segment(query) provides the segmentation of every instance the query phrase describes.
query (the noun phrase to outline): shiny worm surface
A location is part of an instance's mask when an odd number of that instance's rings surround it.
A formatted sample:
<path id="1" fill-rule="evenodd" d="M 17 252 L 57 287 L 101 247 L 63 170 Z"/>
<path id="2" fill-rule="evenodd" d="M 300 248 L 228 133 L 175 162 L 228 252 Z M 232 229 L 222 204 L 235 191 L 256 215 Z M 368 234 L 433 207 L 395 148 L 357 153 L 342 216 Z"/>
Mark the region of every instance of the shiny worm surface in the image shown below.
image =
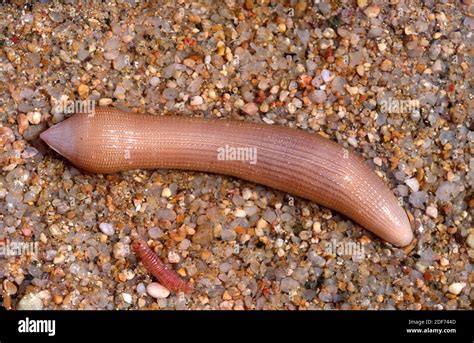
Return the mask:
<path id="1" fill-rule="evenodd" d="M 170 116 L 158 116 L 130 113 L 111 108 L 98 107 L 91 115 L 78 113 L 42 133 L 41 138 L 52 148 L 83 170 L 99 173 L 109 173 L 134 169 L 155 169 L 159 168 L 193 170 L 223 174 L 241 178 L 299 196 L 340 212 L 387 241 L 399 246 L 408 245 L 414 237 L 407 215 L 392 192 L 368 166 L 360 156 L 338 144 L 317 134 L 281 126 L 232 120 L 224 120 Z M 235 159 L 235 149 L 247 150 L 249 161 Z"/>
<path id="2" fill-rule="evenodd" d="M 135 253 L 140 259 L 147 270 L 165 287 L 169 290 L 175 292 L 191 293 L 192 289 L 191 285 L 185 281 L 174 271 L 168 268 L 151 249 L 150 249 L 145 241 L 136 238 L 132 243 L 132 248 Z"/>

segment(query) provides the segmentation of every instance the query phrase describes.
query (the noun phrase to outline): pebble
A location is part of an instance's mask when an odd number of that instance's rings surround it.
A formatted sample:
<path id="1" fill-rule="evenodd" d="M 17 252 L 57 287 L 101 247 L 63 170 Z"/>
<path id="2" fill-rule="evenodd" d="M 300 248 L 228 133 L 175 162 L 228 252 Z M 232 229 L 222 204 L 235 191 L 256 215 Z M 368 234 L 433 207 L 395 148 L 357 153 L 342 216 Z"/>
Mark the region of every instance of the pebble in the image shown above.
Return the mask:
<path id="1" fill-rule="evenodd" d="M 268 223 L 265 219 L 261 218 L 262 219 L 259 219 L 257 223 L 256 228 L 262 230 L 260 229 L 264 229 L 268 227 Z"/>
<path id="2" fill-rule="evenodd" d="M 467 236 L 466 243 L 470 248 L 474 249 L 474 233 L 472 233 Z"/>
<path id="3" fill-rule="evenodd" d="M 344 86 L 346 83 L 346 79 L 338 75 L 332 80 L 331 85 L 332 89 L 336 92 L 340 92 L 342 91 Z"/>
<path id="4" fill-rule="evenodd" d="M 412 191 L 413 192 L 418 192 L 419 190 L 419 183 L 417 179 L 415 178 L 405 179 L 405 183 Z"/>
<path id="5" fill-rule="evenodd" d="M 241 209 L 236 209 L 234 212 L 234 216 L 239 218 L 243 218 L 247 216 L 247 214 L 245 210 Z"/>
<path id="6" fill-rule="evenodd" d="M 322 301 L 326 303 L 329 303 L 333 301 L 333 295 L 324 290 L 321 290 L 319 294 L 318 293 L 318 298 Z"/>
<path id="7" fill-rule="evenodd" d="M 285 33 L 287 29 L 287 28 L 285 23 L 281 23 L 278 25 L 278 29 L 280 33 Z"/>
<path id="8" fill-rule="evenodd" d="M 303 240 L 308 240 L 310 239 L 312 235 L 311 232 L 304 230 L 300 232 L 299 237 Z"/>
<path id="9" fill-rule="evenodd" d="M 120 54 L 114 59 L 113 60 L 113 68 L 116 70 L 121 70 L 126 67 L 129 63 L 129 56 L 125 54 Z"/>
<path id="10" fill-rule="evenodd" d="M 18 133 L 19 131 L 20 135 L 23 135 L 27 128 L 28 128 L 29 124 L 26 114 L 21 113 L 17 115 L 18 127 Z"/>
<path id="11" fill-rule="evenodd" d="M 438 211 L 436 207 L 432 205 L 431 205 L 426 208 L 426 214 L 432 218 L 437 218 L 438 214 Z"/>
<path id="12" fill-rule="evenodd" d="M 171 209 L 167 208 L 161 208 L 157 210 L 155 215 L 157 219 L 162 220 L 174 221 L 176 218 L 177 217 L 176 212 Z M 168 198 L 169 197 L 172 195 L 171 188 L 169 193 L 167 190 L 164 194 L 164 197 Z M 163 192 L 162 195 L 163 197 Z"/>
<path id="13" fill-rule="evenodd" d="M 431 68 L 434 73 L 438 73 L 443 71 L 444 67 L 444 65 L 442 61 L 438 59 L 433 64 Z"/>
<path id="14" fill-rule="evenodd" d="M 37 293 L 29 293 L 22 297 L 22 298 L 17 305 L 17 310 L 42 310 L 44 306 L 42 300 Z"/>
<path id="15" fill-rule="evenodd" d="M 170 188 L 166 187 L 162 190 L 161 196 L 165 198 L 168 198 L 172 196 L 172 192 Z"/>
<path id="16" fill-rule="evenodd" d="M 28 43 L 27 46 L 28 50 L 33 53 L 36 53 L 40 51 L 41 50 L 39 46 L 37 44 L 33 43 Z"/>
<path id="17" fill-rule="evenodd" d="M 319 267 L 321 268 L 325 266 L 326 262 L 326 260 L 322 257 L 316 254 L 312 251 L 309 255 L 309 258 L 311 262 L 314 266 Z"/>
<path id="18" fill-rule="evenodd" d="M 99 100 L 99 106 L 108 106 L 112 104 L 113 100 L 110 98 L 102 98 L 100 99 Z"/>
<path id="19" fill-rule="evenodd" d="M 403 185 L 398 185 L 397 188 L 397 190 L 400 196 L 404 197 L 408 195 L 409 191 L 409 188 L 407 186 Z"/>
<path id="20" fill-rule="evenodd" d="M 71 63 L 72 61 L 70 56 L 65 52 L 67 51 L 61 50 L 60 49 L 59 55 L 60 59 L 66 63 Z"/>
<path id="21" fill-rule="evenodd" d="M 99 228 L 101 231 L 103 233 L 108 236 L 112 236 L 115 232 L 114 226 L 113 225 L 109 223 L 104 222 L 99 224 Z"/>
<path id="22" fill-rule="evenodd" d="M 252 196 L 252 190 L 248 188 L 245 188 L 242 192 L 242 198 L 245 200 L 249 200 Z"/>
<path id="23" fill-rule="evenodd" d="M 377 17 L 380 13 L 380 7 L 377 5 L 372 5 L 368 7 L 364 10 L 364 12 L 369 18 L 373 18 Z"/>
<path id="24" fill-rule="evenodd" d="M 352 86 L 347 86 L 346 88 L 349 93 L 354 96 L 357 96 L 355 95 L 359 94 L 359 88 L 357 86 L 351 87 Z"/>
<path id="25" fill-rule="evenodd" d="M 122 293 L 122 297 L 124 301 L 125 302 L 129 304 L 133 303 L 132 302 L 132 296 L 130 294 L 126 293 Z"/>
<path id="26" fill-rule="evenodd" d="M 386 71 L 391 71 L 393 68 L 393 62 L 391 60 L 387 59 L 386 59 L 381 63 L 380 68 L 381 70 Z"/>
<path id="27" fill-rule="evenodd" d="M 358 146 L 358 143 L 356 138 L 354 137 L 349 137 L 347 140 L 347 141 L 351 146 L 356 147 Z"/>
<path id="28" fill-rule="evenodd" d="M 175 88 L 166 88 L 163 92 L 162 94 L 165 99 L 169 100 L 173 100 L 177 98 L 179 94 L 179 91 Z"/>
<path id="29" fill-rule="evenodd" d="M 452 197 L 453 185 L 450 181 L 445 181 L 441 183 L 437 189 L 435 194 L 437 199 L 441 201 L 449 201 Z"/>
<path id="30" fill-rule="evenodd" d="M 0 127 L 0 146 L 2 147 L 6 144 L 11 143 L 15 141 L 15 136 L 12 130 L 8 127 Z"/>
<path id="31" fill-rule="evenodd" d="M 142 294 L 146 293 L 146 286 L 141 282 L 137 285 L 136 290 L 138 294 Z"/>
<path id="32" fill-rule="evenodd" d="M 308 97 L 312 102 L 320 104 L 325 102 L 327 98 L 324 90 L 314 90 L 311 92 L 310 93 Z"/>
<path id="33" fill-rule="evenodd" d="M 175 263 L 179 263 L 180 261 L 180 255 L 173 251 L 170 251 L 168 254 L 168 260 L 169 262 L 174 264 Z"/>
<path id="34" fill-rule="evenodd" d="M 410 194 L 409 199 L 410 202 L 414 207 L 419 208 L 423 208 L 428 199 L 428 195 L 426 192 L 422 191 L 418 191 Z"/>
<path id="35" fill-rule="evenodd" d="M 440 260 L 440 265 L 444 267 L 448 266 L 449 264 L 449 260 L 447 258 L 443 257 Z"/>
<path id="36" fill-rule="evenodd" d="M 170 291 L 160 284 L 155 282 L 152 282 L 146 286 L 146 291 L 148 295 L 154 298 L 159 299 L 163 299 L 167 298 L 170 294 Z"/>
<path id="37" fill-rule="evenodd" d="M 128 254 L 129 253 L 129 249 L 128 246 L 121 242 L 118 242 L 114 244 L 113 249 L 113 254 L 114 258 L 119 259 L 125 258 Z"/>
<path id="38" fill-rule="evenodd" d="M 255 103 L 251 102 L 252 103 L 248 103 L 241 107 L 241 110 L 247 114 L 252 116 L 257 114 L 259 109 L 257 105 Z"/>
<path id="39" fill-rule="evenodd" d="M 455 282 L 451 284 L 448 289 L 450 293 L 454 294 L 455 295 L 459 295 L 463 289 L 466 285 L 465 283 L 463 283 Z"/>
<path id="40" fill-rule="evenodd" d="M 321 73 L 321 77 L 322 77 L 324 82 L 329 82 L 331 79 L 331 72 L 329 70 L 323 69 Z"/>
<path id="41" fill-rule="evenodd" d="M 160 228 L 156 227 L 153 227 L 148 230 L 148 234 L 151 239 L 157 239 L 163 236 L 163 232 Z"/>
<path id="42" fill-rule="evenodd" d="M 65 261 L 66 257 L 64 254 L 62 254 L 60 253 L 56 255 L 53 260 L 53 263 L 57 265 L 57 264 L 61 264 Z"/>
<path id="43" fill-rule="evenodd" d="M 452 226 L 448 227 L 447 231 L 450 235 L 454 235 L 457 231 L 457 228 L 455 226 Z"/>
<path id="44" fill-rule="evenodd" d="M 84 99 L 88 98 L 89 94 L 89 88 L 88 86 L 84 84 L 80 84 L 78 88 L 78 92 L 80 97 L 83 99 Z"/>
<path id="45" fill-rule="evenodd" d="M 202 245 L 206 245 L 210 243 L 213 239 L 213 231 L 211 226 L 209 225 L 204 225 L 200 227 L 199 227 L 196 232 L 192 237 L 192 242 L 198 244 Z"/>
<path id="46" fill-rule="evenodd" d="M 128 269 L 124 269 L 126 270 L 122 270 L 124 271 L 122 272 L 124 276 L 125 276 L 127 280 L 131 280 L 135 277 L 135 273 L 132 270 Z"/>
<path id="47" fill-rule="evenodd" d="M 226 230 L 222 230 L 221 235 L 221 239 L 225 241 L 231 241 L 235 240 L 237 235 L 235 231 L 236 230 L 224 229 Z"/>
<path id="48" fill-rule="evenodd" d="M 30 124 L 35 125 L 39 124 L 41 121 L 41 113 L 36 111 L 34 112 L 28 112 L 27 114 L 27 118 Z"/>
<path id="49" fill-rule="evenodd" d="M 319 222 L 314 222 L 312 228 L 313 232 L 317 234 L 321 233 L 321 223 Z"/>
<path id="50" fill-rule="evenodd" d="M 149 82 L 151 86 L 155 87 L 159 85 L 161 80 L 160 79 L 160 78 L 155 76 L 151 78 Z"/>
<path id="51" fill-rule="evenodd" d="M 17 286 L 12 282 L 8 280 L 5 280 L 3 284 L 3 288 L 6 292 L 7 294 L 12 295 L 16 294 L 18 289 L 17 290 Z"/>
<path id="52" fill-rule="evenodd" d="M 265 79 L 261 80 L 260 80 L 257 87 L 262 90 L 265 90 L 269 88 L 269 80 Z"/>
<path id="53" fill-rule="evenodd" d="M 203 99 L 202 97 L 198 95 L 199 96 L 194 96 L 191 100 L 190 104 L 193 106 L 198 106 L 203 104 Z"/>
<path id="54" fill-rule="evenodd" d="M 292 291 L 297 289 L 300 285 L 299 282 L 290 277 L 284 277 L 281 282 L 280 287 L 283 292 L 288 293 Z"/>

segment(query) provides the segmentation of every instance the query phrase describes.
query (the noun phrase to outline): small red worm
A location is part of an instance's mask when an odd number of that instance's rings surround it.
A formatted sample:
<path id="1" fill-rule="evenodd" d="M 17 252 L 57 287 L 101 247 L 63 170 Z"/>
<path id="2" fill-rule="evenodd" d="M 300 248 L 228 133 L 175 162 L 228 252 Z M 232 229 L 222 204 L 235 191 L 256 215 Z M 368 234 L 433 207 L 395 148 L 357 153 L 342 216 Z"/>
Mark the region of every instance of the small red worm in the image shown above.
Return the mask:
<path id="1" fill-rule="evenodd" d="M 139 239 L 135 239 L 132 244 L 132 248 L 135 253 L 141 260 L 146 269 L 166 288 L 176 293 L 181 291 L 188 294 L 192 291 L 192 286 L 181 278 L 176 272 L 168 268 L 148 246 L 147 243 Z"/>

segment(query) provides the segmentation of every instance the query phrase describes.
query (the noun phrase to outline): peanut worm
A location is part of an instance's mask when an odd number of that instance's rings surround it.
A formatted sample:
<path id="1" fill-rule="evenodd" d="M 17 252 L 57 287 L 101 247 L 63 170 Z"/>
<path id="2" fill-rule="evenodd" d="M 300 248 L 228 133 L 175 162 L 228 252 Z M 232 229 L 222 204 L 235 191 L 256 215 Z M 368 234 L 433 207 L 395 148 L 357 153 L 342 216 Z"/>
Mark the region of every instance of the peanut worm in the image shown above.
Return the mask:
<path id="1" fill-rule="evenodd" d="M 81 169 L 97 173 L 110 173 L 132 169 L 154 169 L 158 168 L 192 170 L 230 175 L 293 194 L 338 211 L 385 240 L 397 246 L 406 246 L 413 240 L 413 233 L 407 215 L 392 192 L 368 166 L 363 159 L 340 145 L 317 134 L 280 126 L 240 121 L 209 119 L 189 117 L 158 116 L 129 113 L 106 107 L 99 107 L 91 114 L 77 113 L 41 134 L 41 138 L 53 149 Z M 255 161 L 232 160 L 232 152 L 239 148 L 254 149 Z"/>

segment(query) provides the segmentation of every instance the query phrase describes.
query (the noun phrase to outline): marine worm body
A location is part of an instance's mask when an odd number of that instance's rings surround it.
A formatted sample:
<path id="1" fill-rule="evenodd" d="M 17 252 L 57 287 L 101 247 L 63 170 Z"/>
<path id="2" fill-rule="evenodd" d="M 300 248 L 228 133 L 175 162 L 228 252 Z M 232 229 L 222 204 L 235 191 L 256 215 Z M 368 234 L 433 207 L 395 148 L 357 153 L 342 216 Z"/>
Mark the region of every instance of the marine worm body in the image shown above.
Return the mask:
<path id="1" fill-rule="evenodd" d="M 132 244 L 132 248 L 135 253 L 141 260 L 146 269 L 165 287 L 171 291 L 178 292 L 190 293 L 192 289 L 191 285 L 185 281 L 174 271 L 168 268 L 148 246 L 147 243 L 139 239 L 135 239 Z"/>
<path id="2" fill-rule="evenodd" d="M 244 179 L 296 195 L 340 212 L 387 241 L 398 246 L 408 245 L 414 237 L 407 215 L 392 192 L 374 172 L 368 167 L 363 159 L 340 145 L 317 134 L 280 126 L 240 121 L 149 115 L 128 113 L 116 109 L 99 107 L 93 114 L 76 114 L 42 133 L 41 138 L 52 148 L 83 170 L 99 173 L 110 173 L 132 169 L 152 169 L 161 168 L 191 170 L 224 174 Z"/>

